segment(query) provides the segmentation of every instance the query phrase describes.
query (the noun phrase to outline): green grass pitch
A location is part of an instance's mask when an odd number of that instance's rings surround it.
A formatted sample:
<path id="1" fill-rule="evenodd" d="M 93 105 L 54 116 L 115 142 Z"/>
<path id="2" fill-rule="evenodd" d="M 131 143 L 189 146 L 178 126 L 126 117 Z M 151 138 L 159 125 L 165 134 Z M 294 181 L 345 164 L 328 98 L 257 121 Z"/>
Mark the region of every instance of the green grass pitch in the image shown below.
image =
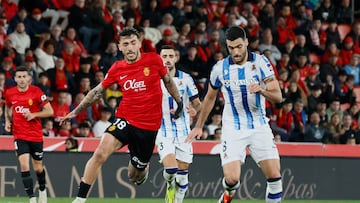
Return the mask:
<path id="1" fill-rule="evenodd" d="M 89 198 L 86 203 L 160 203 L 164 202 L 164 199 L 155 199 L 139 198 L 135 199 L 123 198 Z M 359 200 L 283 200 L 282 203 L 359 203 Z M 30 199 L 23 197 L 8 197 L 4 198 L 0 198 L 0 203 L 28 203 Z M 217 199 L 185 199 L 183 203 L 217 203 Z M 49 198 L 47 203 L 71 203 L 73 198 Z M 264 200 L 242 200 L 236 199 L 231 202 L 234 203 L 264 203 Z"/>

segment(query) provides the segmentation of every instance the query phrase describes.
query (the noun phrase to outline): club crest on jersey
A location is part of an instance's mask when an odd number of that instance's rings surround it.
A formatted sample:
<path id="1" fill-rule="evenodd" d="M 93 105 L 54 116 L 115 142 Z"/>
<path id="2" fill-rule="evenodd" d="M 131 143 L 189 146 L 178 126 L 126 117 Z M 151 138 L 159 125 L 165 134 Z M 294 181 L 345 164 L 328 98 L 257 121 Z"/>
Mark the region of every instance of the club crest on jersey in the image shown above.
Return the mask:
<path id="1" fill-rule="evenodd" d="M 182 81 L 179 81 L 178 85 L 181 86 L 182 86 L 183 82 L 182 84 Z"/>
<path id="2" fill-rule="evenodd" d="M 109 127 L 108 130 L 109 131 L 113 131 L 117 128 L 115 127 L 117 126 L 113 125 Z"/>
<path id="3" fill-rule="evenodd" d="M 143 71 L 143 72 L 145 76 L 149 76 L 150 75 L 150 71 L 149 67 L 145 67 Z"/>
<path id="4" fill-rule="evenodd" d="M 29 98 L 28 103 L 30 106 L 33 104 L 33 100 L 31 99 L 30 100 Z"/>
<path id="5" fill-rule="evenodd" d="M 252 66 L 252 70 L 256 70 L 256 67 L 254 63 Z"/>

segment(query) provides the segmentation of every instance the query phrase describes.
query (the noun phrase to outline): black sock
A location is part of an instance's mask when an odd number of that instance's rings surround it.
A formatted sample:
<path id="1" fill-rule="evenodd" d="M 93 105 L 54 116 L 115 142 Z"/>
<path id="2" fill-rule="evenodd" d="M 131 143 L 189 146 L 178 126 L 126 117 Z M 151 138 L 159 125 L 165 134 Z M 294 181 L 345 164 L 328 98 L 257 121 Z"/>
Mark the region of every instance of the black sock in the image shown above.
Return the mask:
<path id="1" fill-rule="evenodd" d="M 45 169 L 42 169 L 44 170 L 40 173 L 35 174 L 37 175 L 37 177 L 39 185 L 39 189 L 40 191 L 44 191 L 45 189 L 46 180 L 45 179 Z"/>
<path id="2" fill-rule="evenodd" d="M 34 197 L 33 186 L 33 181 L 30 175 L 30 171 L 24 171 L 26 172 L 21 172 L 22 181 L 24 186 L 24 188 L 27 194 L 30 198 L 33 197 Z"/>
<path id="3" fill-rule="evenodd" d="M 86 198 L 89 190 L 91 186 L 92 185 L 87 184 L 82 181 L 80 183 L 78 194 L 77 196 L 82 198 Z"/>

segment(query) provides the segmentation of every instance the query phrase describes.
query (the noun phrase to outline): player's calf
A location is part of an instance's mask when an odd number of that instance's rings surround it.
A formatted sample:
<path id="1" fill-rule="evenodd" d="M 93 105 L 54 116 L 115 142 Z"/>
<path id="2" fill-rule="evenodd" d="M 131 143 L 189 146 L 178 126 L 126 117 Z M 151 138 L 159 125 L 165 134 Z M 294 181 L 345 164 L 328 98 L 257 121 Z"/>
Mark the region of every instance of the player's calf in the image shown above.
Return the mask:
<path id="1" fill-rule="evenodd" d="M 277 177 L 279 178 L 273 178 L 267 179 L 266 197 L 266 203 L 279 203 L 281 202 L 282 194 L 282 182 L 281 177 Z"/>

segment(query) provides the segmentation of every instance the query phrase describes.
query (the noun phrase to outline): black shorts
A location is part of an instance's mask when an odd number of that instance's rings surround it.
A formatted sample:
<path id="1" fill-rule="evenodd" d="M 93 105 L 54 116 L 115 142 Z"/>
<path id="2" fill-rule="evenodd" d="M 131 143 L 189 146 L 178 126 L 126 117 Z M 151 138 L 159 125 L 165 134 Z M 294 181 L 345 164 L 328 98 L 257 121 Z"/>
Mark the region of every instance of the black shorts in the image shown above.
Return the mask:
<path id="1" fill-rule="evenodd" d="M 29 153 L 34 160 L 42 160 L 43 158 L 43 142 L 33 142 L 24 140 L 20 140 L 18 139 L 14 141 L 16 153 L 17 153 L 17 156 L 19 156 L 23 154 Z"/>
<path id="2" fill-rule="evenodd" d="M 157 132 L 158 131 L 152 131 L 148 130 L 140 129 L 129 124 L 126 120 L 121 118 L 118 118 L 104 131 L 112 135 L 117 139 L 124 145 L 128 145 L 129 150 L 130 154 L 130 159 L 133 166 L 138 169 L 144 170 L 147 166 L 153 153 Z"/>

